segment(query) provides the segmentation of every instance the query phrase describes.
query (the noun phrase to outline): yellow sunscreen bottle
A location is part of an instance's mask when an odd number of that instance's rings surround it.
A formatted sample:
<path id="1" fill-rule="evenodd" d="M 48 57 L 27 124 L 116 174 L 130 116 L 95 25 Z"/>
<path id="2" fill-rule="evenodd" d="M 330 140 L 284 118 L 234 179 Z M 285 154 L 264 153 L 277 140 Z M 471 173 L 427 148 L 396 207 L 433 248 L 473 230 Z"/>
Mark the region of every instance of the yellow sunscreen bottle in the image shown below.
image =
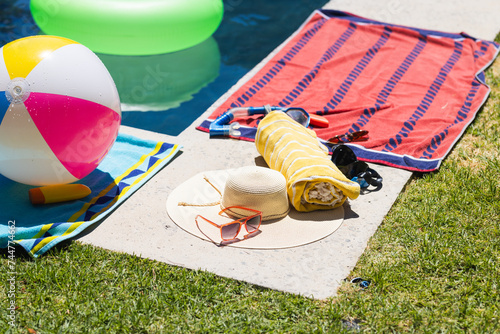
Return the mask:
<path id="1" fill-rule="evenodd" d="M 64 184 L 62 185 L 45 186 L 37 188 L 33 188 L 29 190 L 29 196 L 31 204 L 45 204 L 61 202 L 74 200 L 82 198 L 88 196 L 91 192 L 90 188 L 82 184 Z"/>

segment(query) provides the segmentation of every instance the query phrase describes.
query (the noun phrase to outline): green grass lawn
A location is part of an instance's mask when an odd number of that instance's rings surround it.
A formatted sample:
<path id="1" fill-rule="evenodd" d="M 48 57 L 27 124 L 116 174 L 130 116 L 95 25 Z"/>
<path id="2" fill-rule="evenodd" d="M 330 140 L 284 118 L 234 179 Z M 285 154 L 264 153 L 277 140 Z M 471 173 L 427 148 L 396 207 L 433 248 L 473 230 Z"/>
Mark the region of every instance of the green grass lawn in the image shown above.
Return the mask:
<path id="1" fill-rule="evenodd" d="M 275 291 L 220 277 L 206 272 L 189 270 L 128 255 L 116 253 L 75 242 L 51 251 L 37 260 L 17 258 L 16 328 L 8 325 L 8 271 L 4 269 L 0 272 L 1 289 L 0 333 L 77 333 L 84 332 L 107 333 L 219 332 L 245 333 L 282 332 L 286 333 L 343 332 L 500 333 L 500 58 L 487 72 L 487 81 L 492 89 L 490 98 L 442 166 L 439 172 L 419 175 L 415 174 L 369 243 L 368 247 L 350 276 L 368 278 L 372 284 L 366 289 L 345 282 L 336 297 L 319 301 Z M 7 268 L 9 258 L 4 254 L 0 259 L 3 268 Z"/>

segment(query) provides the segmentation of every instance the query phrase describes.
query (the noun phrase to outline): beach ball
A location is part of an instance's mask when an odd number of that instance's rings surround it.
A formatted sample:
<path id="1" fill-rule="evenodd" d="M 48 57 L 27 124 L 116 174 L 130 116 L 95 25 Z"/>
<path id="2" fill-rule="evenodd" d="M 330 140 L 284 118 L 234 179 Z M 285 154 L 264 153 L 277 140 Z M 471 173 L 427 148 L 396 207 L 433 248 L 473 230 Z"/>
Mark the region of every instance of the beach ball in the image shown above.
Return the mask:
<path id="1" fill-rule="evenodd" d="M 81 179 L 93 171 L 107 154 L 116 139 L 121 119 L 120 101 L 113 79 L 99 58 L 89 49 L 81 44 L 65 38 L 52 36 L 33 36 L 16 40 L 0 48 L 0 173 L 11 180 L 31 185 L 49 185 L 70 183 Z"/>

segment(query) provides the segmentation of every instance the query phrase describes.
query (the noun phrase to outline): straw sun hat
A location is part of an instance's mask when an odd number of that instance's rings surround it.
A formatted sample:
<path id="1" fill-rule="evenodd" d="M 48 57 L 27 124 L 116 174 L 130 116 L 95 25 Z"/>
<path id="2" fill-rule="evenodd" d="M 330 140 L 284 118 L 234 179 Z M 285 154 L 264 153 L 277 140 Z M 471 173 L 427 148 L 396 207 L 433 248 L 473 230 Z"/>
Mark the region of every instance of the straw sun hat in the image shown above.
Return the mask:
<path id="1" fill-rule="evenodd" d="M 273 170 L 267 168 L 252 166 L 248 166 L 239 169 L 229 174 L 226 180 L 220 204 L 223 209 L 232 206 L 242 206 L 261 211 L 263 212 L 262 221 L 284 218 L 288 213 L 290 208 L 286 189 L 286 179 L 282 174 Z M 238 216 L 243 216 L 248 215 L 248 211 L 239 213 L 234 210 L 232 211 Z"/>
<path id="2" fill-rule="evenodd" d="M 230 246 L 244 248 L 270 249 L 294 247 L 310 243 L 321 239 L 331 234 L 342 224 L 344 212 L 342 207 L 332 210 L 324 210 L 305 213 L 299 213 L 289 205 L 286 189 L 286 180 L 282 174 L 269 168 L 254 166 L 247 166 L 238 169 L 220 170 L 199 173 L 186 181 L 173 190 L 167 200 L 167 211 L 171 219 L 184 230 L 204 240 L 220 241 L 220 234 L 219 229 L 201 220 L 197 226 L 195 219 L 198 214 L 218 224 L 222 224 L 235 220 L 219 215 L 220 210 L 232 206 L 240 206 L 256 210 L 262 211 L 263 217 L 259 235 L 239 242 L 231 243 Z M 237 217 L 246 216 L 250 213 L 231 209 L 232 214 Z M 237 239 L 242 239 L 247 232 L 243 226 Z"/>

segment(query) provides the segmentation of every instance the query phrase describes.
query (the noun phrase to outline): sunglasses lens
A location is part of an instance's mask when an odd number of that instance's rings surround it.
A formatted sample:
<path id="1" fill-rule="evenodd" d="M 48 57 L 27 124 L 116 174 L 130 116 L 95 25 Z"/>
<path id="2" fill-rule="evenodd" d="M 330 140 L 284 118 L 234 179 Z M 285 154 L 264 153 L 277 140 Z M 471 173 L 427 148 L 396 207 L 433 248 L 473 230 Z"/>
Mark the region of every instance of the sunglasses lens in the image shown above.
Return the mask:
<path id="1" fill-rule="evenodd" d="M 286 114 L 296 121 L 300 124 L 307 127 L 309 124 L 310 118 L 308 114 L 304 110 L 300 109 L 293 109 L 291 108 L 286 111 Z"/>
<path id="2" fill-rule="evenodd" d="M 246 223 L 248 232 L 252 232 L 258 229 L 260 225 L 261 219 L 259 215 L 248 220 L 247 221 Z"/>
<path id="3" fill-rule="evenodd" d="M 237 235 L 239 231 L 240 225 L 239 223 L 231 223 L 233 224 L 226 225 L 221 228 L 221 230 L 222 238 L 227 240 L 232 239 L 234 239 Z"/>
<path id="4" fill-rule="evenodd" d="M 332 161 L 345 176 L 350 179 L 354 176 L 353 169 L 354 165 L 357 161 L 357 158 L 353 151 L 347 146 L 342 144 L 334 147 L 332 154 L 332 158 L 331 156 Z"/>
<path id="5" fill-rule="evenodd" d="M 346 166 L 353 163 L 358 160 L 357 159 L 357 158 L 353 151 L 347 146 L 343 145 L 339 145 L 334 148 L 334 149 L 332 153 L 332 160 L 336 166 Z"/>

